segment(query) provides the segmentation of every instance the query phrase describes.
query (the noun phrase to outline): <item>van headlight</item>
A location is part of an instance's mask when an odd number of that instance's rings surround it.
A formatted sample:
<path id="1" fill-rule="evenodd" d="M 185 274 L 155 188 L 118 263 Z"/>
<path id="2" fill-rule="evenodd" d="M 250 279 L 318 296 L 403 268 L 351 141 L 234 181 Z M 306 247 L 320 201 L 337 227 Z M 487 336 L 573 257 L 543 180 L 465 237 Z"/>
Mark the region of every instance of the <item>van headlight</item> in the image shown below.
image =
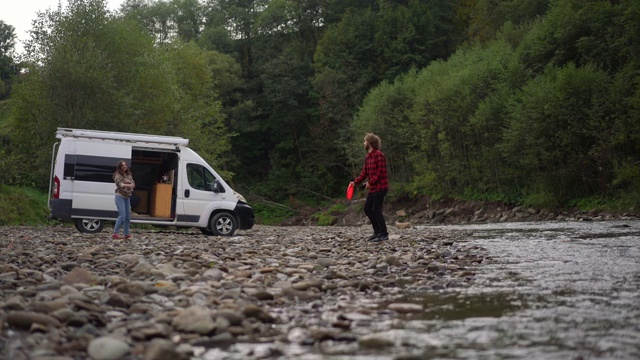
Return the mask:
<path id="1" fill-rule="evenodd" d="M 234 194 L 238 199 L 239 200 L 246 203 L 246 198 L 245 200 L 244 196 L 239 193 L 235 191 L 233 192 Z"/>

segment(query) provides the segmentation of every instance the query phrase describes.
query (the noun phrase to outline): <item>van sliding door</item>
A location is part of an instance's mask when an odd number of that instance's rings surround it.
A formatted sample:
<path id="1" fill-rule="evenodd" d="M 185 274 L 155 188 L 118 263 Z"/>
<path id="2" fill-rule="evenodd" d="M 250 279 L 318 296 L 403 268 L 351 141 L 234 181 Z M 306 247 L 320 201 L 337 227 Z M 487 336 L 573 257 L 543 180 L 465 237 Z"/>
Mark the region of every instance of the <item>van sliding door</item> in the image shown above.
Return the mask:
<path id="1" fill-rule="evenodd" d="M 74 184 L 73 193 L 72 215 L 77 218 L 115 219 L 117 215 L 117 210 L 114 202 L 115 186 L 112 175 L 119 161 L 125 161 L 130 165 L 131 157 L 131 145 L 122 144 L 104 143 L 98 140 L 88 140 L 86 141 L 78 141 L 76 151 Z"/>

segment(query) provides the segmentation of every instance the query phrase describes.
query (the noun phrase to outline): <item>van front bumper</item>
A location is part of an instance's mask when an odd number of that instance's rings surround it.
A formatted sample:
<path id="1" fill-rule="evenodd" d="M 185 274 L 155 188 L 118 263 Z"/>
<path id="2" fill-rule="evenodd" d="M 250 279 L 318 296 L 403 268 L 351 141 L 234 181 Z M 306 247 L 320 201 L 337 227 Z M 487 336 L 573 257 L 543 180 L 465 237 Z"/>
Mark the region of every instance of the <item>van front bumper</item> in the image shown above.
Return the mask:
<path id="1" fill-rule="evenodd" d="M 234 210 L 235 214 L 236 214 L 239 222 L 238 229 L 245 230 L 251 229 L 255 223 L 255 218 L 253 210 L 248 204 L 241 201 L 238 201 Z"/>

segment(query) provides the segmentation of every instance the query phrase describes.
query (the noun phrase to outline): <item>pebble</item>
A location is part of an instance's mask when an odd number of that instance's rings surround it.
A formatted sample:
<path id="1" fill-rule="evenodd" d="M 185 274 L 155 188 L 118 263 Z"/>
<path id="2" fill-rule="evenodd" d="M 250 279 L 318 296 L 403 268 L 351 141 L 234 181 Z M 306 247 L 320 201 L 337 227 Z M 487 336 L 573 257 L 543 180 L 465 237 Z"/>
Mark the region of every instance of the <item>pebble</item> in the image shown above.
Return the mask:
<path id="1" fill-rule="evenodd" d="M 117 360 L 122 358 L 130 352 L 130 347 L 125 341 L 110 337 L 98 337 L 100 338 L 93 339 L 88 346 L 87 353 L 93 360 Z"/>
<path id="2" fill-rule="evenodd" d="M 423 311 L 423 306 L 418 304 L 408 303 L 393 303 L 388 306 L 389 311 L 390 309 L 399 313 L 418 313 Z"/>
<path id="3" fill-rule="evenodd" d="M 208 237 L 193 229 L 175 231 L 134 229 L 133 240 L 113 241 L 108 230 L 97 234 L 80 234 L 72 226 L 47 227 L 0 227 L 0 347 L 11 360 L 26 360 L 25 354 L 50 359 L 90 358 L 95 360 L 138 359 L 149 360 L 201 358 L 230 358 L 319 357 L 318 348 L 329 354 L 355 355 L 363 351 L 394 348 L 397 344 L 379 331 L 390 330 L 396 317 L 425 311 L 424 305 L 406 302 L 405 295 L 471 285 L 476 266 L 480 266 L 485 256 L 484 250 L 442 229 L 408 226 L 393 229 L 388 241 L 374 244 L 366 241 L 371 231 L 369 226 L 329 227 L 298 226 L 282 227 L 258 225 L 233 237 Z M 235 343 L 234 347 L 220 346 Z"/>

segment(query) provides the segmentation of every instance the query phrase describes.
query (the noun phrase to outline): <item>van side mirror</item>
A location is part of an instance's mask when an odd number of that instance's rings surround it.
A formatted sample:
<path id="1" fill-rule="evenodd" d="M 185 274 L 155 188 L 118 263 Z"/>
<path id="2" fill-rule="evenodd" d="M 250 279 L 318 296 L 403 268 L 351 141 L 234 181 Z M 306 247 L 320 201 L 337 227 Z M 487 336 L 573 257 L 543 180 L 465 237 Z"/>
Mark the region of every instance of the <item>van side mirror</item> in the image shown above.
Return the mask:
<path id="1" fill-rule="evenodd" d="M 213 192 L 216 193 L 220 193 L 225 192 L 224 188 L 219 181 L 219 180 L 216 179 L 213 184 L 212 189 Z"/>

